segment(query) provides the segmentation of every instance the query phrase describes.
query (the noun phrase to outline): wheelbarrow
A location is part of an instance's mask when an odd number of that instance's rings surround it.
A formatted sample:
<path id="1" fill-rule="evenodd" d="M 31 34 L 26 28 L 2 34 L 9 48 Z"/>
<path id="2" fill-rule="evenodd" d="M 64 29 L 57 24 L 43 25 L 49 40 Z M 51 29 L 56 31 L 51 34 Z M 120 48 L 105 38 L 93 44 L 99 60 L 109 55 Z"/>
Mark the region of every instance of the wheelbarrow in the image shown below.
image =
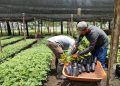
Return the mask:
<path id="1" fill-rule="evenodd" d="M 106 77 L 106 73 L 103 68 L 100 62 L 98 61 L 97 60 L 97 64 L 94 72 L 89 72 L 91 73 L 84 72 L 80 74 L 76 77 L 77 76 L 72 76 L 68 75 L 65 69 L 67 66 L 68 65 L 64 65 L 62 73 L 64 73 L 62 74 L 68 78 L 69 81 L 70 79 L 70 84 L 74 83 L 73 82 L 73 81 L 77 81 L 82 82 L 80 81 L 85 82 L 92 82 L 97 84 L 97 86 L 101 86 L 100 82 L 102 82 L 100 81 Z M 72 86 L 74 85 L 69 85 Z"/>

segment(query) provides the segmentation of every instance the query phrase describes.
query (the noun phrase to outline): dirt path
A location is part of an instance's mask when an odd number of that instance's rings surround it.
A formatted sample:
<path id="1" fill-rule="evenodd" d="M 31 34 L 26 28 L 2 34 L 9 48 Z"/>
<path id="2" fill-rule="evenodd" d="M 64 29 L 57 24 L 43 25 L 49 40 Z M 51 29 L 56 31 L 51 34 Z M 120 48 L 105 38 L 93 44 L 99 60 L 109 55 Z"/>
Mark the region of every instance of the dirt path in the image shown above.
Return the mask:
<path id="1" fill-rule="evenodd" d="M 56 72 L 54 62 L 54 61 L 53 59 L 51 66 L 51 70 L 50 74 L 48 78 L 48 80 L 45 84 L 44 82 L 44 86 L 106 86 L 106 79 L 103 80 L 99 83 L 102 85 L 97 84 L 97 83 L 83 82 L 73 82 L 68 80 L 57 80 L 56 77 Z M 115 78 L 112 83 L 113 85 L 111 86 L 119 86 L 120 82 L 120 80 Z M 69 83 L 71 82 L 71 84 Z"/>
<path id="2" fill-rule="evenodd" d="M 43 85 L 46 86 L 61 86 L 62 83 L 63 85 L 64 80 L 60 80 L 56 79 L 56 74 L 55 65 L 54 64 L 55 60 L 53 59 L 51 66 L 51 70 L 50 74 L 48 78 L 48 81 Z M 64 84 L 64 86 L 65 86 L 65 85 Z"/>

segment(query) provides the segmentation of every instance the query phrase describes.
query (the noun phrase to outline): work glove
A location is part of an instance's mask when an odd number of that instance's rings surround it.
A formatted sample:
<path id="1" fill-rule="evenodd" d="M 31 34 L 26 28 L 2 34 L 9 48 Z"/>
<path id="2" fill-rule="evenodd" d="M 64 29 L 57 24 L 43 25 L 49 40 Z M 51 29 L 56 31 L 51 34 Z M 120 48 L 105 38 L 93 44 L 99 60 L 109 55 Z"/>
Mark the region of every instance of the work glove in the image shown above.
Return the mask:
<path id="1" fill-rule="evenodd" d="M 73 54 L 72 57 L 74 58 L 78 58 L 78 54 Z"/>

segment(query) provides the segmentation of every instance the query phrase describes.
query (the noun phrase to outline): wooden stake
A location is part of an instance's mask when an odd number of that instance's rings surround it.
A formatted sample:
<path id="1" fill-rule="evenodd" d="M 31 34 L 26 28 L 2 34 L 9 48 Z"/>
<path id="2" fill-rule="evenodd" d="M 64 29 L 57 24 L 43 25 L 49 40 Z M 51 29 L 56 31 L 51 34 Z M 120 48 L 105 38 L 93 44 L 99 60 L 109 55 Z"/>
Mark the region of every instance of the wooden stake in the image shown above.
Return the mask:
<path id="1" fill-rule="evenodd" d="M 0 22 L 0 27 L 1 37 L 3 35 L 2 28 L 2 26 Z"/>
<path id="2" fill-rule="evenodd" d="M 77 11 L 77 15 L 80 16 L 81 14 L 81 8 L 78 8 Z"/>
<path id="3" fill-rule="evenodd" d="M 18 33 L 20 36 L 20 31 L 19 22 L 17 22 L 17 25 Z"/>
<path id="4" fill-rule="evenodd" d="M 1 35 L 0 37 L 0 52 L 2 52 L 2 46 L 1 39 Z"/>
<path id="5" fill-rule="evenodd" d="M 110 51 L 109 64 L 108 71 L 107 82 L 106 86 L 115 86 L 111 84 L 113 83 L 111 83 L 113 79 L 112 71 L 113 69 L 113 64 L 116 62 L 117 56 L 118 45 L 119 39 L 120 25 L 120 0 L 114 0 L 115 4 L 114 2 L 114 8 L 115 6 L 114 11 L 114 29 L 112 31 L 111 42 Z"/>
<path id="6" fill-rule="evenodd" d="M 36 31 L 37 33 L 36 26 L 36 19 L 34 17 L 34 25 L 35 29 L 34 27 L 35 31 L 35 34 L 34 35 L 36 39 L 36 33 L 37 35 Z"/>
<path id="7" fill-rule="evenodd" d="M 22 13 L 23 19 L 23 24 L 24 36 L 24 40 L 26 40 L 26 35 L 25 24 L 25 13 Z"/>
<path id="8" fill-rule="evenodd" d="M 55 34 L 54 25 L 54 20 L 53 23 L 53 34 Z"/>
<path id="9" fill-rule="evenodd" d="M 43 23 L 42 19 L 41 18 L 41 34 L 43 34 L 42 30 L 43 31 L 42 29 Z"/>
<path id="10" fill-rule="evenodd" d="M 73 14 L 71 14 L 71 26 L 70 24 L 71 28 L 71 33 L 73 38 L 74 33 L 73 35 L 74 32 L 73 29 Z"/>

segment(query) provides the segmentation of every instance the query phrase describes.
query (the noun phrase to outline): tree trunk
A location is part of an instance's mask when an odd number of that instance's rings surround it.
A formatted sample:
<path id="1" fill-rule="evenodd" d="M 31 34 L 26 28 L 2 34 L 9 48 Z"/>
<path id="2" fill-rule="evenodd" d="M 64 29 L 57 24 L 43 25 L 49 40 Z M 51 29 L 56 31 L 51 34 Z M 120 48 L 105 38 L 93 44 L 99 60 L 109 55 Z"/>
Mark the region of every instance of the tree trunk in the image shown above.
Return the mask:
<path id="1" fill-rule="evenodd" d="M 74 34 L 73 27 L 73 14 L 71 14 L 71 26 L 70 24 L 71 28 L 70 26 L 71 30 L 71 34 L 73 38 L 73 32 Z"/>
<path id="2" fill-rule="evenodd" d="M 23 19 L 23 24 L 24 36 L 24 40 L 26 40 L 26 35 L 25 24 L 25 13 L 22 13 Z"/>
<path id="3" fill-rule="evenodd" d="M 69 23 L 67 21 L 67 34 L 69 33 L 69 29 L 68 26 L 69 28 Z"/>
<path id="4" fill-rule="evenodd" d="M 2 48 L 1 41 L 1 37 L 0 39 L 0 52 L 2 52 Z"/>
<path id="5" fill-rule="evenodd" d="M 12 35 L 10 26 L 9 21 L 6 21 L 7 27 L 8 35 Z"/>
<path id="6" fill-rule="evenodd" d="M 100 24 L 100 28 L 103 29 L 103 20 L 101 20 Z"/>
<path id="7" fill-rule="evenodd" d="M 2 52 L 2 47 L 1 40 L 2 32 L 0 35 L 0 52 Z M 1 26 L 1 22 L 0 25 L 0 29 L 2 30 Z"/>
<path id="8" fill-rule="evenodd" d="M 3 35 L 1 23 L 0 22 L 0 27 L 1 37 Z"/>
<path id="9" fill-rule="evenodd" d="M 61 20 L 61 34 L 63 34 L 63 22 Z"/>
<path id="10" fill-rule="evenodd" d="M 54 20 L 53 23 L 53 35 L 55 33 L 54 28 Z"/>
<path id="11" fill-rule="evenodd" d="M 43 34 L 42 31 L 43 21 L 41 19 L 41 34 Z"/>
<path id="12" fill-rule="evenodd" d="M 37 31 L 36 28 L 36 21 L 34 17 L 34 25 L 35 29 L 34 27 L 35 31 L 35 36 Z"/>
<path id="13" fill-rule="evenodd" d="M 57 33 L 57 28 L 58 30 L 57 25 L 57 21 L 56 24 L 56 35 Z"/>
<path id="14" fill-rule="evenodd" d="M 69 35 L 73 35 L 71 33 L 70 24 L 70 20 L 68 23 L 68 31 Z"/>
<path id="15" fill-rule="evenodd" d="M 40 32 L 40 23 L 38 19 L 38 32 Z"/>
<path id="16" fill-rule="evenodd" d="M 5 33 L 8 33 L 7 27 L 7 23 L 5 22 L 4 24 L 3 22 L 4 28 Z M 12 33 L 11 34 L 12 36 Z"/>
<path id="17" fill-rule="evenodd" d="M 109 27 L 108 25 L 110 31 L 111 29 L 111 21 L 109 21 Z"/>
<path id="18" fill-rule="evenodd" d="M 20 35 L 20 29 L 18 21 L 17 23 L 18 35 Z"/>
<path id="19" fill-rule="evenodd" d="M 11 26 L 13 35 L 14 37 L 14 29 L 13 22 L 11 22 Z"/>
<path id="20" fill-rule="evenodd" d="M 96 25 L 96 21 L 93 21 L 93 25 L 95 26 Z"/>
<path id="21" fill-rule="evenodd" d="M 20 30 L 22 36 L 23 30 L 22 32 L 23 27 L 21 22 L 21 29 Z"/>
<path id="22" fill-rule="evenodd" d="M 115 86 L 111 83 L 113 79 L 112 71 L 113 67 L 113 65 L 116 61 L 117 59 L 117 55 L 118 45 L 119 39 L 120 25 L 120 0 L 114 0 L 115 4 L 114 5 L 115 8 L 114 9 L 115 13 L 114 11 L 114 28 L 112 32 L 111 42 L 110 51 L 109 65 L 108 69 L 109 71 L 108 70 L 107 82 L 106 86 Z"/>
<path id="23" fill-rule="evenodd" d="M 25 20 L 26 26 L 27 37 L 29 37 L 28 25 L 28 22 L 26 21 Z"/>

